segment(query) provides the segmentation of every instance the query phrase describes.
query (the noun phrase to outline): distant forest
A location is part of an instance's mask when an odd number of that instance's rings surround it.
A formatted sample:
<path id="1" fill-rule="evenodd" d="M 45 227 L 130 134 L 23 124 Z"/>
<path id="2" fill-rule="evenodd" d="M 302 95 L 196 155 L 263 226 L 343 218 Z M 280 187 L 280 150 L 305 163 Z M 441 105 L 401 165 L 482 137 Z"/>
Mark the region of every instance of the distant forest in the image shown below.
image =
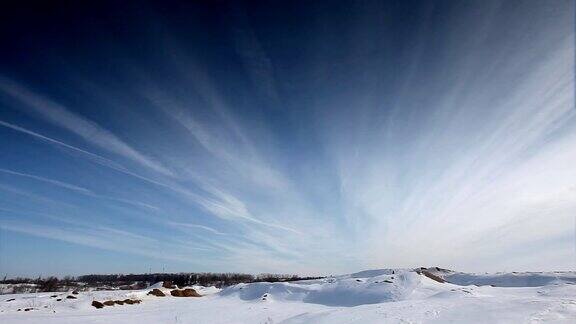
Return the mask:
<path id="1" fill-rule="evenodd" d="M 265 282 L 285 282 L 302 280 L 319 279 L 324 277 L 301 277 L 297 275 L 279 274 L 262 274 L 256 275 L 237 273 L 156 273 L 152 274 L 92 274 L 75 277 L 68 276 L 61 279 L 54 277 L 39 277 L 35 279 L 25 278 L 4 279 L 0 281 L 1 284 L 19 285 L 12 288 L 16 294 L 17 290 L 22 290 L 22 292 L 34 292 L 63 291 L 73 289 L 81 290 L 90 288 L 95 289 L 119 289 L 123 290 L 142 289 L 161 281 L 165 282 L 169 282 L 180 287 L 196 285 L 209 286 L 215 286 L 220 288 L 240 283 Z"/>

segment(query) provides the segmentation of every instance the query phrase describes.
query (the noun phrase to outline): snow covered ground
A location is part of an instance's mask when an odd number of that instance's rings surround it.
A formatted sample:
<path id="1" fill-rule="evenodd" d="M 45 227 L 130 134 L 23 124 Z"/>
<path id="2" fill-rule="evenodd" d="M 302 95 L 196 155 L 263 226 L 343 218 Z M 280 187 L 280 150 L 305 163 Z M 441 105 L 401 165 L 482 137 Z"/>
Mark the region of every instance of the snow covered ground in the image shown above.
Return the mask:
<path id="1" fill-rule="evenodd" d="M 43 293 L 6 295 L 0 296 L 0 323 L 139 323 L 384 323 L 536 323 L 541 322 L 576 323 L 576 272 L 554 273 L 508 273 L 475 275 L 434 268 L 425 269 L 426 274 L 455 283 L 443 283 L 411 270 L 374 270 L 324 279 L 285 283 L 257 283 L 236 285 L 220 291 L 213 287 L 193 287 L 204 297 L 158 297 L 146 295 L 150 289 L 139 291 L 103 291 L 81 292 L 72 299 L 67 299 L 68 293 Z M 110 306 L 99 309 L 90 306 L 93 300 L 121 300 L 130 298 L 143 300 L 140 304 Z"/>

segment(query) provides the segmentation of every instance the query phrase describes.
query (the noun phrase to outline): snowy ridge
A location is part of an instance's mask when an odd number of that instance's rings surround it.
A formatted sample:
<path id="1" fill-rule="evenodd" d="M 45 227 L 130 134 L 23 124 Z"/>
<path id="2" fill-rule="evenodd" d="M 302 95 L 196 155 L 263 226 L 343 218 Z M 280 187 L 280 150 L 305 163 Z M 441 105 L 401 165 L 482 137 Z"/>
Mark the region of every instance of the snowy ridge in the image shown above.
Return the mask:
<path id="1" fill-rule="evenodd" d="M 432 268 L 421 268 L 435 275 L 442 278 L 448 282 L 458 285 L 465 286 L 471 285 L 482 286 L 509 287 L 537 287 L 549 285 L 566 283 L 571 284 L 576 284 L 576 272 L 532 272 L 490 273 L 481 274 L 458 272 L 450 270 L 434 267 Z"/>
<path id="2" fill-rule="evenodd" d="M 295 301 L 332 306 L 354 306 L 404 300 L 409 298 L 418 290 L 419 297 L 427 295 L 425 287 L 441 289 L 441 284 L 434 281 L 413 271 L 401 270 L 371 270 L 348 275 L 315 280 L 286 283 L 262 283 L 240 284 L 225 289 L 218 295 L 226 297 L 237 297 L 243 300 L 284 301 Z"/>

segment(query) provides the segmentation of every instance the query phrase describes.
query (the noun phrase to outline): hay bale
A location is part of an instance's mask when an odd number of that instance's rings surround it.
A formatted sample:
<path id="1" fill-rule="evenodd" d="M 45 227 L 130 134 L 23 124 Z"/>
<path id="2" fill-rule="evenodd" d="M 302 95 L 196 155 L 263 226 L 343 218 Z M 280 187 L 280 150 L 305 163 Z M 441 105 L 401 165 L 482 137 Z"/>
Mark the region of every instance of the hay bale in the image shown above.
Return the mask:
<path id="1" fill-rule="evenodd" d="M 99 309 L 103 308 L 104 306 L 104 304 L 100 302 L 96 301 L 93 301 L 91 305 L 96 308 Z"/>
<path id="2" fill-rule="evenodd" d="M 140 304 L 141 300 L 135 299 L 127 299 L 123 300 L 123 303 L 128 305 L 139 304 Z"/>
<path id="3" fill-rule="evenodd" d="M 153 295 L 158 297 L 162 297 L 167 296 L 160 290 L 155 288 L 155 289 L 152 290 L 148 292 L 148 295 Z"/>
<path id="4" fill-rule="evenodd" d="M 187 288 L 182 290 L 178 289 L 175 289 L 170 292 L 172 296 L 177 297 L 201 297 L 194 289 L 190 288 Z"/>
<path id="5" fill-rule="evenodd" d="M 194 289 L 190 288 L 184 289 L 184 293 L 183 291 L 184 297 L 201 297 L 201 295 L 197 293 Z"/>
<path id="6" fill-rule="evenodd" d="M 175 297 L 183 297 L 182 294 L 182 290 L 176 289 L 170 291 L 170 294 Z"/>
<path id="7" fill-rule="evenodd" d="M 176 286 L 170 281 L 164 281 L 162 285 L 163 288 L 172 289 L 176 288 Z"/>

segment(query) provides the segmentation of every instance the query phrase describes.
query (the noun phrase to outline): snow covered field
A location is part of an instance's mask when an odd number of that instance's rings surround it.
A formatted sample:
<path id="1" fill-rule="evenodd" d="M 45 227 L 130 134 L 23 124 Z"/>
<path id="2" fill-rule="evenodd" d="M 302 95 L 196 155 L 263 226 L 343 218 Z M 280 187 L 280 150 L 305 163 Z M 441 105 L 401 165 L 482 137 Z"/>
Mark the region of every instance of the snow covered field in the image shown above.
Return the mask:
<path id="1" fill-rule="evenodd" d="M 536 323 L 541 322 L 576 323 L 576 272 L 554 273 L 510 273 L 474 275 L 430 268 L 425 275 L 411 270 L 373 270 L 324 279 L 296 282 L 239 284 L 220 291 L 213 287 L 193 287 L 204 297 L 158 297 L 146 295 L 150 289 L 138 291 L 102 291 L 80 292 L 75 299 L 66 299 L 71 293 L 46 293 L 2 295 L 0 299 L 0 323 L 139 323 L 384 323 Z M 116 305 L 97 309 L 91 306 L 93 300 L 120 300 L 139 299 L 142 303 L 133 305 Z M 434 280 L 443 278 L 456 284 Z"/>

